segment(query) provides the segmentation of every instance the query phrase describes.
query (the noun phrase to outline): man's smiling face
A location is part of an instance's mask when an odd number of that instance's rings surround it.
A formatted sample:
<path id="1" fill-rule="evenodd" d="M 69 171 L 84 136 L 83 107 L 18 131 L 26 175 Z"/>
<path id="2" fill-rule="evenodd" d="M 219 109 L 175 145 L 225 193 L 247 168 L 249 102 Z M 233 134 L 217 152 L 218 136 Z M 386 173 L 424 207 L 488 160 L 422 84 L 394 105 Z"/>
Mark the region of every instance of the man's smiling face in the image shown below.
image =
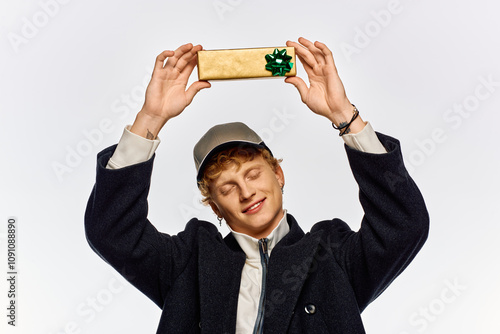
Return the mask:
<path id="1" fill-rule="evenodd" d="M 211 200 L 210 205 L 217 215 L 224 218 L 229 225 L 234 231 L 246 234 L 258 239 L 268 236 L 283 217 L 282 198 L 282 193 L 281 189 L 284 184 L 284 176 L 280 165 L 274 170 L 270 165 L 260 154 L 253 159 L 242 163 L 240 167 L 233 163 L 223 170 L 217 179 L 213 180 L 210 185 Z"/>

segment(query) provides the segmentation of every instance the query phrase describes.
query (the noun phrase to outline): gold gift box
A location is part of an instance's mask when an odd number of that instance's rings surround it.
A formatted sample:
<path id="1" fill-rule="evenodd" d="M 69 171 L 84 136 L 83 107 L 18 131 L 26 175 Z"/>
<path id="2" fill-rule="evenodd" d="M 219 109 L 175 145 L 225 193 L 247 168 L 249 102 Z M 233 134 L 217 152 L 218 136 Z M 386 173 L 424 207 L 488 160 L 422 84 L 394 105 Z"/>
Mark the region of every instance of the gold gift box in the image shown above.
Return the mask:
<path id="1" fill-rule="evenodd" d="M 274 77 L 271 71 L 265 69 L 267 62 L 265 58 L 266 54 L 272 54 L 276 48 L 279 50 L 287 49 L 287 55 L 293 57 L 290 61 L 293 65 L 291 71 L 287 72 L 285 76 L 296 76 L 295 47 L 272 47 L 270 48 L 255 48 L 239 49 L 217 50 L 206 50 L 198 51 L 198 76 L 199 80 L 215 80 L 236 79 Z"/>

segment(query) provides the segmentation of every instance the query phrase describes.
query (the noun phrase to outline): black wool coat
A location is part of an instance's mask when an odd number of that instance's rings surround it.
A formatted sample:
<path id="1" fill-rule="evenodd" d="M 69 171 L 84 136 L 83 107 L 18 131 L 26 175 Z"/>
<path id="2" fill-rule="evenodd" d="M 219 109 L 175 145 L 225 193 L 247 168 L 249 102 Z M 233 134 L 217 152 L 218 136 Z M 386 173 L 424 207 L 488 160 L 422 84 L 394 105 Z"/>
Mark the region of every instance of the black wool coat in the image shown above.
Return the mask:
<path id="1" fill-rule="evenodd" d="M 308 233 L 304 233 L 291 214 L 287 217 L 291 231 L 274 247 L 268 266 L 264 328 L 265 334 L 304 333 L 365 333 L 360 314 L 408 265 L 426 240 L 429 226 L 429 217 L 421 194 L 404 167 L 399 142 L 390 137 L 378 133 L 379 138 L 388 151 L 388 154 L 369 154 L 346 147 L 349 163 L 359 187 L 359 198 L 365 213 L 359 231 L 353 232 L 346 223 L 338 219 L 317 222 Z M 163 310 L 157 333 L 209 333 L 235 333 L 236 314 L 242 269 L 245 261 L 245 255 L 231 234 L 223 238 L 212 223 L 195 219 L 190 220 L 183 231 L 176 235 L 168 235 L 157 231 L 147 218 L 147 200 L 154 157 L 148 161 L 116 170 L 109 170 L 105 167 L 115 148 L 111 147 L 99 153 L 96 182 L 89 200 L 85 216 L 86 235 L 92 249 Z"/>

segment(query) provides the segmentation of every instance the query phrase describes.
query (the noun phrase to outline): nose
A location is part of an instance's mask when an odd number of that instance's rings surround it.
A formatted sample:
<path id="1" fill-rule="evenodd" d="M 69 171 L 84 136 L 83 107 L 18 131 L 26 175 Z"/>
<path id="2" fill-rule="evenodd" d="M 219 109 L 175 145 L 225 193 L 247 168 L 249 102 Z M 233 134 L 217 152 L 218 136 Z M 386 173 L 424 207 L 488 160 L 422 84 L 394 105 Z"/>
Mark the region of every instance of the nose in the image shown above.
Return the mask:
<path id="1" fill-rule="evenodd" d="M 240 186 L 240 200 L 243 201 L 247 200 L 251 198 L 255 195 L 256 192 L 254 187 L 253 187 L 249 184 L 245 182 L 243 182 Z"/>

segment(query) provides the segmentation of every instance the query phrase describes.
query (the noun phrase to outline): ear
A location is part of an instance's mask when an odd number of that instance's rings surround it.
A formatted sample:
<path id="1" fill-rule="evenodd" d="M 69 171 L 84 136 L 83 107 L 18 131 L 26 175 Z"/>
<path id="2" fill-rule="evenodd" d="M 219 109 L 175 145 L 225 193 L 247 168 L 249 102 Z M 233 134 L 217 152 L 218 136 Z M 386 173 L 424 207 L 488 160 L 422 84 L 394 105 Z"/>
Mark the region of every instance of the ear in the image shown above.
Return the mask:
<path id="1" fill-rule="evenodd" d="M 282 188 L 284 187 L 285 183 L 284 173 L 280 165 L 279 164 L 274 172 L 280 186 Z"/>
<path id="2" fill-rule="evenodd" d="M 214 203 L 211 199 L 209 202 L 209 204 L 211 207 L 213 211 L 217 216 L 218 217 L 222 217 L 222 214 L 221 216 L 220 211 L 218 207 L 215 202 Z"/>

